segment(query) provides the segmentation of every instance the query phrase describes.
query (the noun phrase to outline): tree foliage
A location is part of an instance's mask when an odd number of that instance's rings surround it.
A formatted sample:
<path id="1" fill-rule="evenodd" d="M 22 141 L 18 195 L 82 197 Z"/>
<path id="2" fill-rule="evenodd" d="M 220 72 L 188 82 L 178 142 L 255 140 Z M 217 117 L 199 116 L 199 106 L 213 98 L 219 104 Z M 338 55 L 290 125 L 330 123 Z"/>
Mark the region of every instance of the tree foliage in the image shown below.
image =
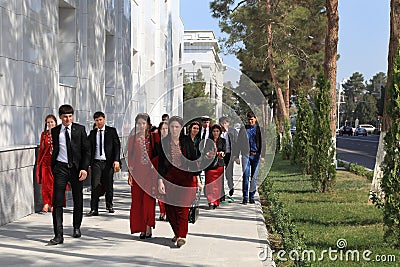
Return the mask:
<path id="1" fill-rule="evenodd" d="M 384 221 L 386 228 L 384 237 L 387 242 L 398 248 L 400 247 L 400 166 L 400 155 L 399 151 L 400 143 L 400 50 L 398 49 L 394 62 L 392 78 L 392 82 L 389 88 L 390 99 L 389 100 L 387 110 L 387 114 L 390 118 L 392 122 L 391 126 L 388 130 L 384 140 L 384 147 L 386 154 L 382 165 L 383 175 L 381 182 L 381 187 L 384 194 Z"/>
<path id="2" fill-rule="evenodd" d="M 192 118 L 196 117 L 196 113 L 200 112 L 205 113 L 206 110 L 208 114 L 200 114 L 203 115 L 207 115 L 212 116 L 215 111 L 215 105 L 209 101 L 209 93 L 205 92 L 206 83 L 204 80 L 201 70 L 199 69 L 197 72 L 196 77 L 190 77 L 185 74 L 184 75 L 183 94 L 183 98 L 184 102 L 183 109 L 185 116 Z"/>
<path id="3" fill-rule="evenodd" d="M 312 142 L 313 152 L 311 164 L 311 177 L 313 186 L 316 191 L 323 192 L 332 189 L 335 183 L 336 173 L 336 169 L 334 163 L 335 147 L 334 149 L 330 127 L 330 85 L 326 78 L 321 73 L 317 80 L 317 88 L 318 90 L 315 96 L 315 107 L 313 111 L 313 115 Z"/>
<path id="4" fill-rule="evenodd" d="M 294 134 L 293 141 L 293 150 L 291 158 L 291 162 L 301 167 L 304 173 L 308 174 L 310 173 L 312 152 L 312 137 L 311 139 L 313 114 L 309 103 L 304 93 L 300 92 L 297 99 L 297 103 L 298 109 L 296 121 L 296 130 Z"/>
<path id="5" fill-rule="evenodd" d="M 343 85 L 345 99 L 345 103 L 343 108 L 344 112 L 343 121 L 354 122 L 356 118 L 355 115 L 356 106 L 359 100 L 361 102 L 361 97 L 365 92 L 364 78 L 362 74 L 356 71 Z"/>

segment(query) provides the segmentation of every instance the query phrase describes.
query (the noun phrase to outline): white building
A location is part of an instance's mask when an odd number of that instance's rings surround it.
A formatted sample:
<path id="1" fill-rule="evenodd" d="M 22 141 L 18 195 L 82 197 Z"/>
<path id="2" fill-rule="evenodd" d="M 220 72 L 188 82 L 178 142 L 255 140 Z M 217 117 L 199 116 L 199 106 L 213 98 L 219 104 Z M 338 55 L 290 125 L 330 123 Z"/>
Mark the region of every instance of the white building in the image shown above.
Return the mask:
<path id="1" fill-rule="evenodd" d="M 31 213 L 40 206 L 40 188 L 34 181 L 34 169 L 39 138 L 44 126 L 44 119 L 47 114 L 57 114 L 59 105 L 66 103 L 71 104 L 75 109 L 75 121 L 84 125 L 90 131 L 93 121 L 92 116 L 94 112 L 100 110 L 105 111 L 108 125 L 114 125 L 122 136 L 125 124 L 130 124 L 138 111 L 152 111 L 152 115 L 165 112 L 170 112 L 182 102 L 182 91 L 176 90 L 167 93 L 167 87 L 171 88 L 183 78 L 165 69 L 177 65 L 181 60 L 183 41 L 183 25 L 179 15 L 179 0 L 158 1 L 152 0 L 0 0 L 0 212 L 0 225 L 4 224 Z M 156 80 L 160 86 L 152 86 L 150 78 L 161 71 Z"/>
<path id="2" fill-rule="evenodd" d="M 184 70 L 186 76 L 191 79 L 196 79 L 198 70 L 200 70 L 206 83 L 205 92 L 209 94 L 210 98 L 215 100 L 218 106 L 216 110 L 215 118 L 221 117 L 222 111 L 222 94 L 224 78 L 224 72 L 226 69 L 219 54 L 219 48 L 218 41 L 215 36 L 213 31 L 209 30 L 184 30 L 184 52 L 183 56 Z"/>

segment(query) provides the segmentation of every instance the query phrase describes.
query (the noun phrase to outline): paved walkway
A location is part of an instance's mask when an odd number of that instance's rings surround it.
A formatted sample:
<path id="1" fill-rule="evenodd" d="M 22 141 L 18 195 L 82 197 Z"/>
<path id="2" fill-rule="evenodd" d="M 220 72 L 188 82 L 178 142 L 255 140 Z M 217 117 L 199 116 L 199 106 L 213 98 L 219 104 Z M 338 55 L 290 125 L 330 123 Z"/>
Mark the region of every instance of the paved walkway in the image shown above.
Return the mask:
<path id="1" fill-rule="evenodd" d="M 254 204 L 242 205 L 239 175 L 235 177 L 236 190 L 234 196 L 234 202 L 223 204 L 215 210 L 207 210 L 207 200 L 202 196 L 200 207 L 200 216 L 196 224 L 189 224 L 189 232 L 186 245 L 178 249 L 171 241 L 173 233 L 168 222 L 156 222 L 156 227 L 153 231 L 153 239 L 140 240 L 137 235 L 131 235 L 129 228 L 130 190 L 125 177 L 115 181 L 115 205 L 116 212 L 112 214 L 107 213 L 105 209 L 104 196 L 100 199 L 100 217 L 84 217 L 81 228 L 82 237 L 78 239 L 72 238 L 72 216 L 71 201 L 66 202 L 68 207 L 64 211 L 64 244 L 55 246 L 48 246 L 47 242 L 53 237 L 52 222 L 52 217 L 50 213 L 44 214 L 37 213 L 0 227 L 0 266 L 52 266 L 56 265 L 83 266 L 208 266 L 274 266 L 273 262 L 259 260 L 259 254 L 268 243 L 267 234 L 259 201 Z M 90 192 L 85 193 L 84 213 L 89 211 Z M 234 172 L 239 174 L 238 165 Z"/>

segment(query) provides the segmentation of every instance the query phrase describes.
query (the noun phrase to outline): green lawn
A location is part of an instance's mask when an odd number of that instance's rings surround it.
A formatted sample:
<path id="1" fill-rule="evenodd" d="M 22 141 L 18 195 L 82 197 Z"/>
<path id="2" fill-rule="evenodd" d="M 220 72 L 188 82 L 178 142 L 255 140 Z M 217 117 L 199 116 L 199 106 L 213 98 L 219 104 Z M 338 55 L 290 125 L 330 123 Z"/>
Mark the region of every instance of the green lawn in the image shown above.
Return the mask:
<path id="1" fill-rule="evenodd" d="M 365 178 L 346 171 L 338 171 L 335 189 L 331 192 L 325 193 L 317 193 L 312 190 L 310 177 L 302 175 L 296 167 L 291 166 L 289 161 L 283 161 L 280 155 L 277 155 L 267 178 L 273 182 L 273 191 L 279 193 L 279 199 L 283 204 L 296 228 L 302 235 L 307 248 L 316 252 L 316 259 L 307 263 L 312 266 L 397 266 L 400 261 L 400 251 L 391 248 L 383 242 L 383 233 L 382 212 L 367 201 L 371 182 Z M 339 258 L 335 261 L 329 259 L 329 254 L 325 252 L 323 261 L 317 261 L 323 250 L 330 250 L 338 250 L 332 253 L 332 259 L 335 255 Z M 346 252 L 349 258 L 351 250 L 357 250 L 360 256 L 360 261 L 346 260 Z M 383 258 L 393 254 L 396 258 L 384 263 L 375 261 L 375 256 Z M 345 239 L 347 244 L 345 248 L 339 249 L 336 242 L 340 239 Z M 363 260 L 362 254 L 367 250 L 371 250 L 371 254 L 367 255 L 372 261 Z M 265 208 L 267 222 L 269 217 L 267 208 Z M 290 263 L 281 263 L 280 266 L 288 266 Z M 342 254 L 342 260 L 339 259 Z"/>

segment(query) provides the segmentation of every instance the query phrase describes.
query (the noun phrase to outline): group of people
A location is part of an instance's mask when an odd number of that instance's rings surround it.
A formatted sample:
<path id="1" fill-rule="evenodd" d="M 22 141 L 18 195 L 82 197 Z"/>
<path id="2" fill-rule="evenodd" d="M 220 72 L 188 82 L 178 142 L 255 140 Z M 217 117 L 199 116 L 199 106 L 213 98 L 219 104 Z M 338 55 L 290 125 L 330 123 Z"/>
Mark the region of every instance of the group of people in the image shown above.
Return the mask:
<path id="1" fill-rule="evenodd" d="M 230 196 L 234 194 L 233 173 L 234 162 L 240 164 L 239 155 L 242 154 L 243 182 L 243 204 L 254 203 L 254 198 L 259 163 L 264 160 L 265 149 L 263 132 L 258 125 L 253 112 L 247 114 L 249 124 L 241 128 L 239 132 L 229 126 L 228 117 L 221 117 L 218 124 L 210 125 L 211 119 L 207 116 L 201 117 L 201 124 L 196 119 L 185 125 L 182 117 L 164 114 L 158 127 L 152 126 L 149 114 L 139 113 L 135 119 L 135 125 L 128 139 L 125 154 L 129 173 L 127 182 L 131 187 L 130 234 L 139 233 L 139 239 L 152 238 L 152 231 L 155 227 L 155 207 L 157 198 L 160 209 L 160 220 L 168 220 L 174 233 L 172 240 L 179 247 L 185 244 L 188 231 L 188 220 L 189 210 L 197 193 L 203 186 L 200 175 L 204 171 L 205 182 L 204 189 L 210 209 L 216 209 L 224 199 L 224 173 L 227 180 Z M 73 202 L 73 237 L 77 238 L 81 237 L 80 227 L 83 215 L 83 182 L 91 170 L 91 195 L 90 210 L 86 216 L 98 216 L 99 197 L 105 193 L 107 211 L 114 214 L 113 199 L 113 174 L 121 168 L 120 154 L 121 148 L 119 137 L 115 128 L 105 125 L 105 114 L 97 111 L 93 116 L 96 126 L 87 137 L 84 126 L 73 122 L 74 114 L 73 106 L 63 104 L 59 109 L 59 117 L 62 123 L 58 125 L 54 115 L 48 115 L 45 120 L 45 130 L 41 134 L 36 176 L 38 182 L 42 184 L 43 212 L 52 211 L 54 236 L 48 243 L 54 245 L 63 244 L 63 208 L 65 204 L 65 191 L 69 186 L 72 190 Z"/>

